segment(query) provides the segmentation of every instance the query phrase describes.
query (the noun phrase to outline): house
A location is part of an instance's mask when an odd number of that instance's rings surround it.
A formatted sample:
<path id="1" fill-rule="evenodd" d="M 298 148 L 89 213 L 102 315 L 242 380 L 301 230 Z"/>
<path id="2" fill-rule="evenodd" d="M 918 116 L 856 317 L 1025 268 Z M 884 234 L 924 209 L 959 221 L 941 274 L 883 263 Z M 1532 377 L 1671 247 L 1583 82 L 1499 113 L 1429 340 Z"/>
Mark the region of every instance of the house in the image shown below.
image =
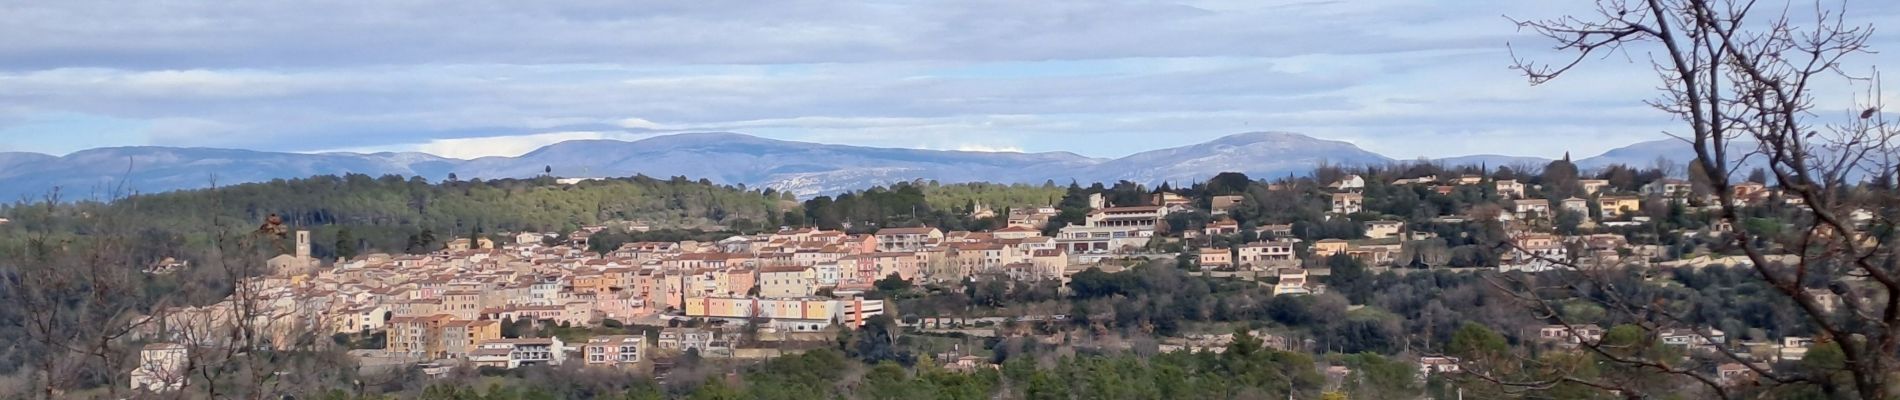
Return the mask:
<path id="1" fill-rule="evenodd" d="M 1483 182 L 1483 176 L 1479 175 L 1462 175 L 1450 182 L 1454 185 L 1476 185 Z"/>
<path id="2" fill-rule="evenodd" d="M 1035 237 L 1041 237 L 1041 233 L 1039 229 L 1033 228 L 1026 226 L 1017 226 L 1013 225 L 991 232 L 996 239 L 1025 239 Z"/>
<path id="3" fill-rule="evenodd" d="M 1255 230 L 1257 234 L 1263 237 L 1282 238 L 1292 237 L 1292 224 L 1269 224 L 1259 226 Z"/>
<path id="4" fill-rule="evenodd" d="M 493 367 L 511 369 L 529 365 L 559 365 L 564 362 L 566 350 L 561 339 L 557 337 L 543 338 L 497 339 L 481 342 L 468 359 L 477 367 Z"/>
<path id="5" fill-rule="evenodd" d="M 1604 219 L 1613 218 L 1642 211 L 1642 202 L 1640 197 L 1632 196 L 1602 196 L 1598 198 L 1599 208 Z"/>
<path id="6" fill-rule="evenodd" d="M 1767 188 L 1764 184 L 1745 181 L 1731 185 L 1731 193 L 1735 199 L 1750 199 L 1761 195 L 1767 193 Z"/>
<path id="7" fill-rule="evenodd" d="M 1641 192 L 1646 195 L 1674 198 L 1685 198 L 1691 194 L 1693 186 L 1690 182 L 1680 179 L 1667 178 L 1654 181 L 1642 186 Z"/>
<path id="8" fill-rule="evenodd" d="M 538 245 L 542 243 L 546 235 L 540 233 L 530 232 L 521 232 L 523 233 L 518 233 L 514 236 L 515 244 L 526 246 Z"/>
<path id="9" fill-rule="evenodd" d="M 461 238 L 455 239 L 446 244 L 446 250 L 453 251 L 464 251 L 472 249 L 492 249 L 496 248 L 493 240 L 485 237 L 479 237 L 474 242 L 467 238 Z"/>
<path id="10" fill-rule="evenodd" d="M 1153 227 L 1123 226 L 1065 226 L 1056 233 L 1056 245 L 1073 254 L 1110 254 L 1110 252 L 1121 252 L 1146 245 L 1155 234 Z"/>
<path id="11" fill-rule="evenodd" d="M 1199 250 L 1198 262 L 1200 267 L 1205 268 L 1220 268 L 1233 266 L 1233 258 L 1230 249 L 1224 248 L 1204 248 Z"/>
<path id="12" fill-rule="evenodd" d="M 1778 348 L 1777 355 L 1781 360 L 1792 361 L 1798 361 L 1803 359 L 1815 342 L 1812 338 L 1806 337 L 1797 337 L 1792 336 L 1783 338 L 1782 342 Z"/>
<path id="13" fill-rule="evenodd" d="M 1220 212 L 1229 210 L 1243 202 L 1244 196 L 1238 195 L 1220 195 L 1211 197 L 1210 208 L 1216 212 Z"/>
<path id="14" fill-rule="evenodd" d="M 336 333 L 358 333 L 382 330 L 385 324 L 392 315 L 391 311 L 386 306 L 380 305 L 369 306 L 347 309 L 337 313 L 333 322 Z"/>
<path id="15" fill-rule="evenodd" d="M 1063 273 L 1068 269 L 1070 261 L 1069 257 L 1059 249 L 1039 249 L 1030 251 L 1029 263 L 1034 264 L 1035 274 L 1031 277 L 1036 280 L 1051 279 L 1059 280 L 1063 277 Z"/>
<path id="16" fill-rule="evenodd" d="M 644 359 L 647 348 L 647 343 L 644 336 L 626 335 L 593 336 L 583 347 L 583 358 L 586 366 L 616 367 L 627 367 L 634 366 Z"/>
<path id="17" fill-rule="evenodd" d="M 1518 199 L 1513 202 L 1514 207 L 1513 211 L 1520 218 L 1526 219 L 1545 218 L 1551 216 L 1549 202 L 1544 199 Z"/>
<path id="18" fill-rule="evenodd" d="M 1252 267 L 1268 266 L 1276 261 L 1294 261 L 1296 256 L 1294 247 L 1296 243 L 1285 241 L 1268 241 L 1247 244 L 1238 247 L 1238 258 L 1234 260 L 1238 265 Z"/>
<path id="19" fill-rule="evenodd" d="M 1756 375 L 1753 370 L 1746 365 L 1738 362 L 1729 362 L 1720 364 L 1716 368 L 1716 377 L 1722 385 L 1729 386 L 1733 386 L 1755 381 Z"/>
<path id="20" fill-rule="evenodd" d="M 1589 202 L 1584 199 L 1576 197 L 1570 197 L 1560 201 L 1561 209 L 1579 215 L 1588 216 Z"/>
<path id="21" fill-rule="evenodd" d="M 1568 346 L 1572 346 L 1587 343 L 1595 343 L 1600 340 L 1605 332 L 1603 328 L 1594 324 L 1584 325 L 1547 325 L 1539 330 L 1539 339 L 1557 343 Z"/>
<path id="22" fill-rule="evenodd" d="M 969 216 L 973 219 L 986 219 L 996 217 L 996 212 L 987 205 L 979 201 L 973 204 Z"/>
<path id="23" fill-rule="evenodd" d="M 1393 181 L 1392 185 L 1397 186 L 1419 184 L 1432 184 L 1438 182 L 1438 177 L 1435 175 L 1426 175 L 1421 177 L 1411 178 L 1401 178 Z"/>
<path id="24" fill-rule="evenodd" d="M 1525 185 L 1513 179 L 1506 179 L 1502 180 L 1498 180 L 1494 182 L 1495 190 L 1496 194 L 1500 197 L 1516 198 L 1525 196 Z"/>
<path id="25" fill-rule="evenodd" d="M 709 297 L 693 298 L 684 305 L 684 315 L 688 317 L 740 321 L 762 318 L 766 319 L 769 326 L 792 332 L 805 332 L 820 331 L 837 323 L 851 330 L 863 326 L 865 319 L 885 313 L 885 303 L 881 300 L 868 300 L 860 298 L 838 299 L 810 298 L 788 298 L 784 299 L 731 297 Z"/>
<path id="26" fill-rule="evenodd" d="M 160 342 L 145 345 L 140 351 L 136 367 L 130 373 L 129 382 L 130 388 L 135 391 L 164 392 L 180 390 L 189 378 L 187 368 L 189 364 L 189 348 L 183 344 Z"/>
<path id="27" fill-rule="evenodd" d="M 1403 227 L 1404 223 L 1400 221 L 1382 220 L 1365 222 L 1365 234 L 1368 238 L 1379 239 L 1394 237 L 1400 233 Z"/>
<path id="28" fill-rule="evenodd" d="M 1363 195 L 1359 193 L 1332 193 L 1331 212 L 1338 214 L 1351 214 L 1361 211 L 1363 204 Z"/>
<path id="29" fill-rule="evenodd" d="M 968 355 L 957 357 L 944 357 L 949 360 L 944 363 L 943 368 L 950 371 L 961 372 L 966 373 L 975 371 L 981 368 L 995 369 L 1001 366 L 988 362 L 986 358 Z"/>
<path id="30" fill-rule="evenodd" d="M 675 327 L 663 329 L 658 336 L 657 344 L 659 349 L 676 352 L 683 353 L 689 350 L 696 350 L 702 354 L 729 354 L 732 349 L 741 338 L 741 333 L 727 330 L 695 328 L 684 328 Z"/>
<path id="31" fill-rule="evenodd" d="M 1393 255 L 1397 253 L 1397 244 L 1388 246 L 1349 246 L 1343 253 L 1367 266 L 1390 265 L 1393 260 Z"/>
<path id="32" fill-rule="evenodd" d="M 1312 254 L 1317 257 L 1329 256 L 1331 255 L 1345 253 L 1350 246 L 1347 241 L 1339 239 L 1322 239 L 1324 240 L 1315 241 L 1312 248 Z"/>
<path id="33" fill-rule="evenodd" d="M 432 360 L 440 357 L 442 353 L 441 334 L 441 326 L 454 319 L 449 314 L 426 316 L 399 316 L 389 319 L 386 325 L 386 342 L 385 351 L 389 356 L 402 357 L 417 360 Z"/>
<path id="34" fill-rule="evenodd" d="M 1159 192 L 1151 195 L 1150 204 L 1165 207 L 1173 207 L 1177 206 L 1186 207 L 1193 203 L 1192 199 L 1173 192 Z"/>
<path id="35" fill-rule="evenodd" d="M 1328 186 L 1337 190 L 1352 190 L 1363 189 L 1365 186 L 1365 181 L 1360 175 L 1349 175 L 1333 183 Z"/>
<path id="36" fill-rule="evenodd" d="M 1722 331 L 1709 328 L 1706 335 L 1693 329 L 1681 328 L 1671 328 L 1658 331 L 1658 339 L 1662 344 L 1690 348 L 1720 344 L 1726 341 L 1725 335 Z"/>
<path id="37" fill-rule="evenodd" d="M 912 227 L 908 228 L 884 228 L 877 231 L 874 235 L 877 241 L 878 251 L 915 251 L 920 250 L 932 244 L 940 242 L 944 239 L 944 233 L 939 229 L 932 227 Z"/>
<path id="38" fill-rule="evenodd" d="M 1578 181 L 1583 194 L 1601 194 L 1605 189 L 1609 188 L 1609 181 L 1604 179 L 1583 179 Z"/>
<path id="39" fill-rule="evenodd" d="M 769 298 L 791 298 L 811 296 L 815 292 L 817 277 L 812 268 L 796 265 L 768 266 L 759 269 L 758 287 L 760 288 L 759 296 Z"/>
<path id="40" fill-rule="evenodd" d="M 591 237 L 595 232 L 595 231 L 583 229 L 570 233 L 567 237 L 567 241 L 570 246 L 581 248 L 586 248 Z"/>
<path id="41" fill-rule="evenodd" d="M 501 339 L 500 324 L 497 320 L 452 320 L 443 323 L 439 329 L 441 352 L 442 358 L 465 358 L 473 351 L 478 343 L 489 340 Z"/>
<path id="42" fill-rule="evenodd" d="M 1430 375 L 1435 374 L 1454 373 L 1460 371 L 1458 358 L 1442 356 L 1424 356 L 1419 359 L 1419 375 L 1421 379 Z"/>
<path id="43" fill-rule="evenodd" d="M 1273 292 L 1274 296 L 1285 295 L 1291 295 L 1312 294 L 1317 292 L 1314 287 L 1319 284 L 1310 281 L 1306 270 L 1300 269 L 1284 269 L 1278 275 L 1278 280 L 1274 287 Z"/>
<path id="44" fill-rule="evenodd" d="M 1209 236 L 1233 235 L 1239 233 L 1239 224 L 1231 219 L 1224 219 L 1207 224 L 1203 229 L 1203 233 Z"/>
<path id="45" fill-rule="evenodd" d="M 1557 268 L 1568 262 L 1566 246 L 1555 236 L 1546 234 L 1526 234 L 1513 239 L 1513 245 L 1511 250 L 1500 264 L 1498 269 L 1505 272 L 1514 271 L 1539 272 Z"/>
<path id="46" fill-rule="evenodd" d="M 1160 206 L 1129 206 L 1125 207 L 1109 207 L 1092 210 L 1085 218 L 1085 224 L 1090 227 L 1132 227 L 1148 229 L 1153 229 L 1165 216 L 1167 208 Z"/>
<path id="47" fill-rule="evenodd" d="M 1033 208 L 1011 209 L 1008 214 L 1008 219 L 1007 224 L 1010 226 L 1021 226 L 1039 230 L 1044 228 L 1049 220 L 1059 214 L 1058 210 L 1050 206 L 1043 206 Z"/>
<path id="48" fill-rule="evenodd" d="M 482 292 L 471 290 L 449 290 L 440 293 L 441 306 L 435 311 L 453 315 L 458 319 L 471 320 L 478 318 L 481 307 L 481 298 Z"/>

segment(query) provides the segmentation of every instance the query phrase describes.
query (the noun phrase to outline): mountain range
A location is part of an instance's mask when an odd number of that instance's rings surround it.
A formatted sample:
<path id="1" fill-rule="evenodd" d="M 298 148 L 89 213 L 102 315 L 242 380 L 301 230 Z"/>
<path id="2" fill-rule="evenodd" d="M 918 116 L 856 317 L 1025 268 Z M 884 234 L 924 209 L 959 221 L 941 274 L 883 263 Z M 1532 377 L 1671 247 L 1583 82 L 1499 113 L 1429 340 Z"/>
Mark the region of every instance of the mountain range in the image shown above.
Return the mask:
<path id="1" fill-rule="evenodd" d="M 1088 157 L 1068 152 L 1019 153 L 882 148 L 776 140 L 735 133 L 689 133 L 658 136 L 635 141 L 581 140 L 556 143 L 516 157 L 487 157 L 465 160 L 420 153 L 292 153 L 210 148 L 146 147 L 114 147 L 85 150 L 62 156 L 28 153 L 0 153 L 0 199 L 33 198 L 59 187 L 66 199 L 98 199 L 117 194 L 162 192 L 221 185 L 328 174 L 360 173 L 374 176 L 393 174 L 440 180 L 454 173 L 459 179 L 533 177 L 552 167 L 554 175 L 571 177 L 646 176 L 704 178 L 723 183 L 774 188 L 803 195 L 837 192 L 914 179 L 962 182 L 1030 183 L 1079 181 L 1194 182 L 1231 170 L 1259 178 L 1304 174 L 1318 164 L 1363 165 L 1391 163 L 1397 160 L 1342 142 L 1283 132 L 1256 132 L 1231 135 L 1203 143 L 1148 151 L 1113 159 Z M 1636 144 L 1575 161 L 1585 170 L 1612 164 L 1649 165 L 1660 157 L 1682 162 L 1688 158 L 1681 143 L 1661 140 Z M 1527 165 L 1542 167 L 1547 158 L 1477 155 L 1438 159 L 1451 164 Z"/>

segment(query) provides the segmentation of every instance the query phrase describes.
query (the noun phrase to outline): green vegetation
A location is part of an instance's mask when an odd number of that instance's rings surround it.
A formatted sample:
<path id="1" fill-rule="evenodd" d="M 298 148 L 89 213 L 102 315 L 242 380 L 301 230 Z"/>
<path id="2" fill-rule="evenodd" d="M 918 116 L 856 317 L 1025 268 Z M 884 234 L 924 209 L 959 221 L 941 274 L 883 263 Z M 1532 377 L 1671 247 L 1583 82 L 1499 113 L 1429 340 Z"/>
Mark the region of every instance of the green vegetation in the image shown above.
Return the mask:
<path id="1" fill-rule="evenodd" d="M 559 233 L 612 222 L 642 222 L 657 227 L 703 228 L 717 226 L 760 227 L 775 219 L 779 199 L 776 192 L 751 191 L 678 177 L 664 181 L 642 176 L 561 185 L 549 178 L 429 183 L 419 178 L 352 176 L 324 176 L 237 185 L 220 188 L 134 196 L 111 203 L 17 204 L 0 210 L 0 214 L 17 222 L 0 226 L 0 247 L 24 232 L 79 232 L 75 218 L 90 214 L 117 213 L 141 236 L 140 246 L 155 247 L 202 246 L 212 232 L 249 229 L 274 213 L 288 226 L 313 230 L 314 255 L 325 258 L 348 253 L 438 250 L 446 241 L 481 234 L 524 231 Z"/>

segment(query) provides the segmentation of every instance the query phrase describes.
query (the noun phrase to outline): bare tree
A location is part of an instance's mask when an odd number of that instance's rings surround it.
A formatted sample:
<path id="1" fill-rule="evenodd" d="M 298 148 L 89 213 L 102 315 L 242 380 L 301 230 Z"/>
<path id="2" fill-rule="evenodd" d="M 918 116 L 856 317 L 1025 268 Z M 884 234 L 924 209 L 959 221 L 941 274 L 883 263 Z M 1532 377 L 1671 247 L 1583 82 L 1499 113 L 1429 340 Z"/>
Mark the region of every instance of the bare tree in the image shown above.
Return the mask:
<path id="1" fill-rule="evenodd" d="M 263 399 L 281 395 L 292 363 L 307 361 L 319 343 L 307 335 L 314 330 L 316 313 L 290 293 L 295 289 L 285 277 L 270 275 L 263 262 L 266 256 L 284 251 L 278 244 L 289 232 L 275 216 L 257 231 L 245 232 L 246 221 L 232 221 L 213 215 L 207 217 L 216 219 L 203 273 L 208 275 L 195 281 L 207 286 L 196 288 L 203 293 L 229 293 L 217 299 L 198 299 L 208 305 L 174 310 L 169 332 L 190 347 L 188 370 L 199 381 L 195 383 L 206 397 Z M 217 197 L 211 209 L 217 209 L 223 198 Z M 318 368 L 311 368 L 300 373 L 316 373 Z"/>
<path id="2" fill-rule="evenodd" d="M 124 208 L 106 207 L 91 203 L 67 205 L 56 189 L 35 206 L 45 209 L 29 214 L 44 220 L 25 222 L 39 226 L 62 226 L 84 234 L 56 234 L 50 229 L 32 230 L 23 251 L 0 260 L 0 297 L 11 299 L 18 318 L 9 318 L 24 335 L 20 343 L 28 345 L 38 395 L 47 398 L 61 397 L 68 390 L 104 385 L 107 395 L 116 397 L 123 388 L 120 373 L 133 366 L 127 356 L 135 352 L 128 343 L 149 319 L 142 315 L 146 305 L 141 266 L 156 260 L 141 260 L 134 256 L 136 235 L 126 226 Z M 121 198 L 126 207 L 136 207 L 137 197 Z"/>
<path id="3" fill-rule="evenodd" d="M 1873 399 L 1896 398 L 1895 386 L 1888 383 L 1900 365 L 1900 268 L 1892 254 L 1892 223 L 1900 209 L 1894 199 L 1894 126 L 1883 112 L 1877 75 L 1853 76 L 1844 71 L 1844 60 L 1866 51 L 1871 27 L 1847 25 L 1846 5 L 1773 3 L 1754 0 L 1597 0 L 1596 15 L 1516 22 L 1518 26 L 1554 41 L 1556 50 L 1570 54 L 1558 63 L 1540 63 L 1519 58 L 1514 66 L 1535 85 L 1559 78 L 1591 59 L 1619 52 L 1649 54 L 1662 94 L 1648 103 L 1685 123 L 1686 130 L 1670 132 L 1696 154 L 1691 166 L 1705 174 L 1715 216 L 1730 228 L 1719 238 L 1740 251 L 1757 278 L 1796 306 L 1823 341 L 1837 343 L 1843 353 L 1847 382 L 1761 367 L 1717 344 L 1715 358 L 1740 362 L 1767 385 L 1814 385 L 1831 394 Z M 1573 266 L 1567 271 L 1545 277 L 1514 277 L 1502 282 L 1542 316 L 1574 332 L 1575 326 L 1557 307 L 1562 302 L 1582 299 L 1598 303 L 1648 330 L 1682 326 L 1684 306 L 1640 289 L 1641 281 L 1617 280 L 1618 271 Z M 1745 223 L 1741 210 L 1752 200 L 1737 196 L 1738 172 L 1758 166 L 1766 168 L 1779 184 L 1780 198 L 1801 205 L 1796 217 L 1782 223 L 1794 233 L 1778 234 Z M 1729 385 L 1707 368 L 1611 349 L 1587 340 L 1581 347 L 1615 364 L 1699 381 L 1716 397 L 1732 397 Z M 1843 84 L 1869 88 L 1843 118 L 1825 117 L 1815 111 L 1817 88 Z M 1630 394 L 1628 386 L 1564 375 L 1560 377 Z M 1839 296 L 1845 306 L 1833 313 L 1822 297 Z M 1695 329 L 1696 335 L 1708 340 L 1709 331 Z M 1830 282 L 1823 291 L 1811 282 Z"/>

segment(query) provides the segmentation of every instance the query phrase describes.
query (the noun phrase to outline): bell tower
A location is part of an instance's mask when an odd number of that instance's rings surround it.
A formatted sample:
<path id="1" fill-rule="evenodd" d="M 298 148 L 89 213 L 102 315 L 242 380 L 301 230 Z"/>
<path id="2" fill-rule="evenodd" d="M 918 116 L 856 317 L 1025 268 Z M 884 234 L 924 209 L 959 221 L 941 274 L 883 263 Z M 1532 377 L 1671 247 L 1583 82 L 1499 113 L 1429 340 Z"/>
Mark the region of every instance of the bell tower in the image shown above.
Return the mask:
<path id="1" fill-rule="evenodd" d="M 311 251 L 310 232 L 306 230 L 299 230 L 295 232 L 295 256 L 301 259 L 306 259 L 310 257 Z"/>

